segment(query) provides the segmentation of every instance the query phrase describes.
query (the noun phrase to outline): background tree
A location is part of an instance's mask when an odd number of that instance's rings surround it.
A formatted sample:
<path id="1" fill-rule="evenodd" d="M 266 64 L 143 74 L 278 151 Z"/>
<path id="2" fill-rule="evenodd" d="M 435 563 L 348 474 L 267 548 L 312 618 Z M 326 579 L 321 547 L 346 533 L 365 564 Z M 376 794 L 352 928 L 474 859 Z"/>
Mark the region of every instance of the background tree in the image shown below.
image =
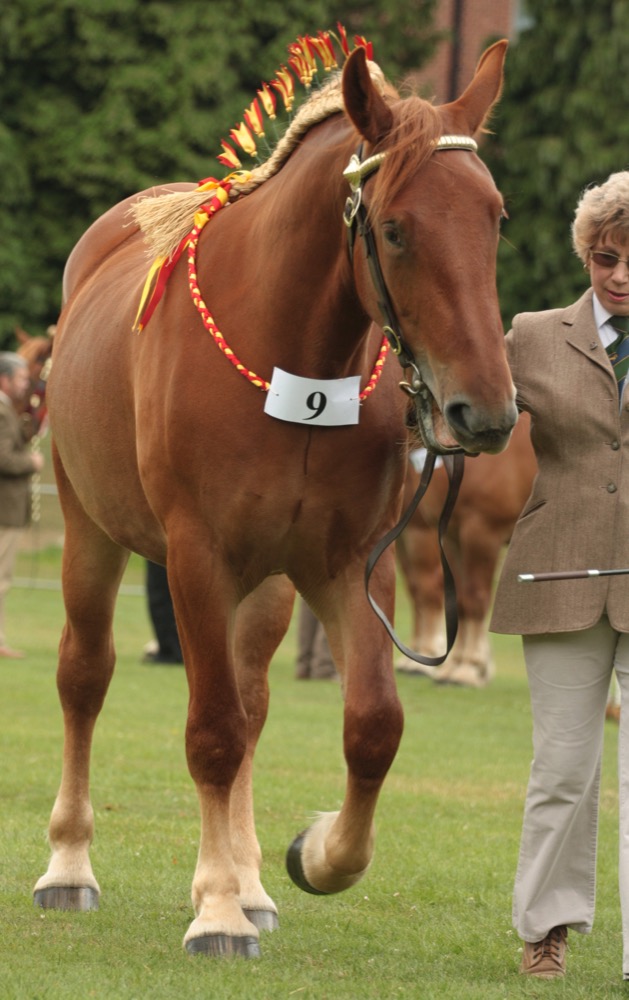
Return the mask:
<path id="1" fill-rule="evenodd" d="M 0 219 L 0 346 L 10 346 L 16 324 L 34 333 L 56 321 L 59 308 L 61 275 L 68 253 L 85 228 L 112 204 L 131 193 L 164 181 L 192 180 L 221 173 L 215 159 L 221 140 L 240 119 L 262 81 L 268 81 L 287 58 L 286 46 L 299 35 L 336 27 L 337 7 L 327 0 L 179 0 L 170 3 L 151 0 L 6 0 L 0 7 Z M 431 55 L 436 37 L 431 27 L 435 0 L 422 0 L 411 7 L 403 0 L 380 2 L 348 0 L 342 15 L 349 36 L 361 33 L 375 42 L 378 61 L 393 81 L 419 66 Z"/>
<path id="2" fill-rule="evenodd" d="M 502 191 L 510 217 L 503 229 L 505 239 L 500 246 L 498 283 L 504 322 L 508 328 L 515 313 L 569 304 L 590 284 L 577 257 L 572 253 L 570 228 L 579 194 L 588 184 L 603 182 L 611 173 L 629 168 L 629 5 L 623 0 L 527 0 L 532 24 L 508 51 L 504 93 L 491 127 L 495 134 L 485 144 L 483 155 Z"/>

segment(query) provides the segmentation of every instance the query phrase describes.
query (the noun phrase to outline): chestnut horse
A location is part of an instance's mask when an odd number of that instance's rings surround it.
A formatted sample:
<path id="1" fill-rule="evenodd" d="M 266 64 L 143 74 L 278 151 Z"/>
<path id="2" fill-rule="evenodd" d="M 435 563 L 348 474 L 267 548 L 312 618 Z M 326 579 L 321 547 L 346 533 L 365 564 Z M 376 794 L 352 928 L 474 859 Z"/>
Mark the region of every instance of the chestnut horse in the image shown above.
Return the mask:
<path id="1" fill-rule="evenodd" d="M 268 663 L 289 626 L 295 586 L 324 624 L 343 680 L 346 792 L 340 811 L 321 814 L 289 849 L 289 871 L 299 886 L 316 894 L 334 893 L 356 884 L 371 863 L 376 800 L 401 738 L 403 717 L 396 689 L 390 640 L 368 604 L 363 582 L 367 555 L 398 517 L 404 484 L 407 397 L 399 391 L 400 367 L 388 359 L 378 385 L 362 400 L 359 423 L 314 426 L 326 400 L 321 379 L 336 387 L 354 375 L 366 386 L 380 350 L 385 293 L 396 316 L 389 335 L 411 375 L 411 390 L 423 436 L 436 450 L 501 451 L 517 418 L 495 288 L 495 261 L 502 201 L 471 140 L 500 94 L 506 41 L 489 48 L 462 98 L 440 108 L 413 96 L 401 100 L 359 48 L 350 55 L 340 76 L 323 89 L 326 110 L 317 121 L 312 97 L 305 107 L 309 122 L 275 173 L 240 191 L 204 230 L 198 253 L 198 288 L 221 329 L 222 352 L 205 332 L 180 259 L 151 320 L 141 333 L 131 332 L 148 267 L 142 233 L 129 219 L 130 198 L 96 221 L 72 252 L 64 276 L 65 302 L 57 329 L 48 397 L 57 480 L 66 524 L 63 575 L 66 622 L 61 639 L 57 682 L 66 726 L 61 783 L 49 825 L 52 860 L 35 887 L 35 902 L 43 907 L 96 908 L 100 891 L 88 857 L 94 822 L 88 787 L 91 738 L 115 665 L 112 622 L 116 595 L 130 549 L 167 567 L 189 687 L 185 748 L 200 804 L 202 836 L 191 890 L 195 915 L 183 941 L 189 953 L 258 955 L 260 930 L 277 926 L 277 908 L 262 886 L 251 789 L 254 750 L 268 711 Z M 272 369 L 288 372 L 306 405 L 281 419 L 264 411 Z M 372 576 L 372 594 L 390 617 L 395 605 L 395 560 L 390 549 Z M 374 283 L 365 244 L 371 232 L 383 280 Z M 189 185 L 166 197 L 175 207 L 194 187 Z M 316 390 L 302 395 L 295 376 L 312 380 Z M 352 218 L 359 226 L 352 255 L 347 245 Z M 355 153 L 349 172 L 353 194 L 350 206 L 345 168 Z M 305 122 L 300 110 L 291 129 Z"/>
<path id="2" fill-rule="evenodd" d="M 18 408 L 21 413 L 28 413 L 32 421 L 32 433 L 37 434 L 41 432 L 47 416 L 45 397 L 46 393 L 46 383 L 52 351 L 54 331 L 55 327 L 51 327 L 46 336 L 40 335 L 30 335 L 19 327 L 15 332 L 19 346 L 17 352 L 28 362 L 30 379 L 30 391 Z"/>
<path id="3" fill-rule="evenodd" d="M 531 491 L 537 467 L 530 437 L 530 418 L 524 413 L 518 421 L 508 446 L 500 455 L 482 455 L 465 461 L 464 476 L 444 540 L 444 547 L 456 583 L 459 623 L 456 641 L 446 661 L 440 667 L 426 666 L 403 656 L 396 661 L 396 668 L 402 673 L 425 675 L 437 681 L 467 687 L 483 687 L 492 679 L 494 671 L 488 635 L 488 619 L 496 570 L 502 549 L 509 541 L 516 522 Z M 399 540 L 397 550 L 400 567 L 409 592 L 414 619 L 414 633 L 410 647 L 425 656 L 436 657 L 445 652 L 443 581 L 437 535 L 437 527 L 448 487 L 445 469 L 436 469 L 429 487 Z M 410 464 L 406 490 L 411 497 L 418 483 L 418 473 Z"/>

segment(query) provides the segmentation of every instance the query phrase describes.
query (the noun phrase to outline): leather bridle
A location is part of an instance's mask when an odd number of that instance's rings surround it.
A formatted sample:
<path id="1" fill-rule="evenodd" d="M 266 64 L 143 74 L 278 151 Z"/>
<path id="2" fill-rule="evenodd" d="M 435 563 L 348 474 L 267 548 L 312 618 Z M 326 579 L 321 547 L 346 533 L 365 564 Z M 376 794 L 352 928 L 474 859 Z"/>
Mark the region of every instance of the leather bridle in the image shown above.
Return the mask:
<path id="1" fill-rule="evenodd" d="M 371 276 L 378 298 L 378 303 L 384 322 L 382 329 L 393 351 L 403 368 L 411 367 L 415 376 L 423 382 L 412 351 L 405 342 L 383 274 L 371 225 L 368 218 L 368 211 L 363 200 L 362 187 L 365 179 L 378 170 L 386 156 L 386 152 L 377 153 L 363 160 L 363 144 L 361 143 L 343 172 L 352 192 L 346 202 L 343 213 L 343 219 L 347 227 L 350 258 L 352 261 L 357 234 L 362 238 Z M 471 137 L 463 136 L 444 135 L 435 142 L 434 151 L 460 149 L 476 152 L 478 144 Z"/>
<path id="2" fill-rule="evenodd" d="M 352 261 L 357 234 L 362 239 L 371 277 L 378 299 L 378 305 L 384 320 L 383 332 L 403 369 L 412 368 L 411 382 L 399 383 L 411 398 L 422 392 L 424 383 L 412 351 L 405 342 L 381 268 L 374 235 L 362 197 L 363 181 L 379 168 L 387 153 L 377 153 L 364 160 L 362 143 L 343 172 L 352 192 L 345 204 L 343 218 L 348 231 L 349 254 Z M 368 558 L 365 571 L 365 584 L 367 599 L 397 648 L 414 662 L 429 666 L 437 666 L 443 663 L 452 650 L 458 630 L 457 600 L 454 579 L 443 548 L 443 540 L 458 494 L 464 471 L 464 456 L 462 451 L 443 456 L 449 482 L 447 494 L 438 527 L 438 537 L 444 580 L 445 617 L 446 629 L 446 650 L 443 655 L 434 657 L 425 656 L 407 647 L 397 636 L 385 613 L 370 594 L 369 585 L 371 575 L 379 558 L 390 544 L 396 540 L 407 525 L 425 493 L 431 480 L 436 455 L 429 450 L 418 488 L 410 504 L 398 523 L 374 548 Z M 435 150 L 462 149 L 475 152 L 478 144 L 469 136 L 442 136 L 435 144 Z"/>

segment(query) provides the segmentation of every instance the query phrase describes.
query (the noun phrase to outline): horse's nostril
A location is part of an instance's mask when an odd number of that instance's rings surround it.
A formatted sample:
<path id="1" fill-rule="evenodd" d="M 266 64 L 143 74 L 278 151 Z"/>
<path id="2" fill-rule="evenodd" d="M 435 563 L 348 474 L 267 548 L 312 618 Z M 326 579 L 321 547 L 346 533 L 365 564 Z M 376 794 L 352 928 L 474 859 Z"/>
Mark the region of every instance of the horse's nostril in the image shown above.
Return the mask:
<path id="1" fill-rule="evenodd" d="M 462 432 L 465 436 L 474 433 L 471 424 L 470 417 L 471 409 L 468 404 L 461 402 L 447 404 L 445 411 L 445 416 L 448 423 L 455 433 Z"/>
<path id="2" fill-rule="evenodd" d="M 454 435 L 463 443 L 467 442 L 481 444 L 484 450 L 493 450 L 494 445 L 498 451 L 503 447 L 517 419 L 517 410 L 513 404 L 505 409 L 504 413 L 498 417 L 476 408 L 461 400 L 453 400 L 445 407 L 444 415 Z"/>

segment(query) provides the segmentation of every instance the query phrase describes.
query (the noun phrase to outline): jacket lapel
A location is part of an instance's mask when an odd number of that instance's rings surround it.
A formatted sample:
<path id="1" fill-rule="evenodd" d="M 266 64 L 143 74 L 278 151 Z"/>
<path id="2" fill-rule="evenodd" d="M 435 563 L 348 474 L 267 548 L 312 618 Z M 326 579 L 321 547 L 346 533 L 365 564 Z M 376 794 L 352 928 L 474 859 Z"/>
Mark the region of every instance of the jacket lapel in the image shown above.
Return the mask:
<path id="1" fill-rule="evenodd" d="M 582 297 L 563 311 L 562 320 L 566 335 L 566 342 L 594 363 L 601 367 L 614 378 L 614 372 L 605 349 L 600 340 L 594 319 L 592 300 L 593 292 L 591 288 L 586 291 Z"/>

